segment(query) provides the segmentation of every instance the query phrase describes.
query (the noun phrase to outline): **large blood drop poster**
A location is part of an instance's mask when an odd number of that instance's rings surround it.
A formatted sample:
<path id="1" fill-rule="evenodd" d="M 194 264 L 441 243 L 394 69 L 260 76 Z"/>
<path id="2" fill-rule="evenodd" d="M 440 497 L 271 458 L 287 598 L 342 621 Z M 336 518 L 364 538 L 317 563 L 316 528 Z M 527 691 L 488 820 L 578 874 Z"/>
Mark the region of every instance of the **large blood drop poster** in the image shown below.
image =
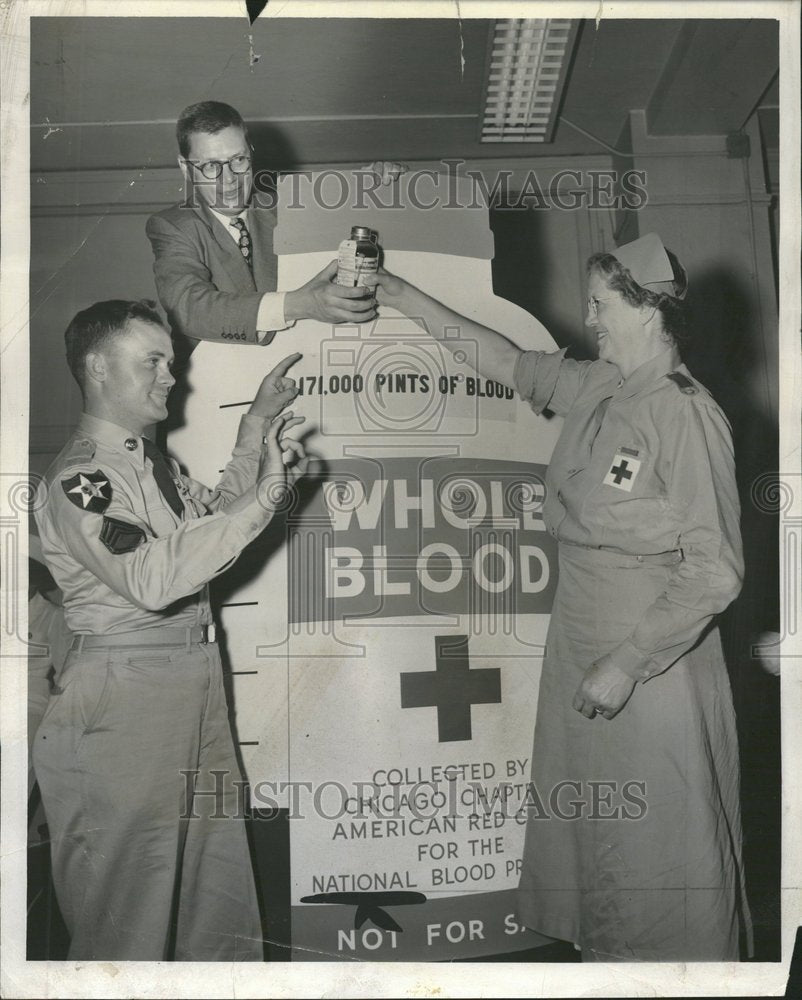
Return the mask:
<path id="1" fill-rule="evenodd" d="M 267 370 L 296 349 L 304 356 L 291 372 L 302 388 L 292 410 L 305 416 L 304 442 L 317 461 L 291 506 L 243 556 L 228 581 L 222 616 L 225 655 L 231 670 L 236 730 L 254 806 L 289 809 L 292 959 L 445 960 L 514 951 L 546 940 L 517 926 L 514 897 L 523 842 L 523 817 L 541 660 L 557 572 L 555 544 L 542 523 L 543 474 L 558 433 L 557 421 L 535 416 L 512 392 L 475 374 L 476 345 L 466 339 L 454 356 L 411 321 L 385 308 L 377 321 L 359 327 L 300 322 L 264 347 L 200 343 L 192 356 L 184 424 L 170 436 L 169 449 L 201 480 L 213 484 L 228 458 L 238 421 Z M 298 287 L 336 256 L 337 245 L 356 223 L 378 230 L 386 266 L 472 318 L 500 330 L 524 348 L 553 350 L 556 345 L 536 319 L 492 292 L 493 243 L 486 208 L 421 207 L 402 176 L 394 207 L 323 207 L 314 179 L 280 181 L 276 244 L 280 290 Z M 358 176 L 344 174 L 353 196 Z"/>

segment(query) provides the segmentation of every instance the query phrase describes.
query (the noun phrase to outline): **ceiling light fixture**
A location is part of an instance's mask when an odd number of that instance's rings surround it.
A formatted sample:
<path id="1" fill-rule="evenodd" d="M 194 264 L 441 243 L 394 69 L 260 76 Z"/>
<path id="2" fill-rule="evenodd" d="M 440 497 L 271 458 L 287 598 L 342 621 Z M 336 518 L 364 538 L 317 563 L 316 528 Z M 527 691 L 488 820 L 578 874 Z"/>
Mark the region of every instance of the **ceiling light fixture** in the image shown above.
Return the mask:
<path id="1" fill-rule="evenodd" d="M 484 111 L 480 138 L 481 142 L 551 142 L 569 61 L 579 22 L 566 19 L 500 19 L 495 22 L 484 95 Z"/>

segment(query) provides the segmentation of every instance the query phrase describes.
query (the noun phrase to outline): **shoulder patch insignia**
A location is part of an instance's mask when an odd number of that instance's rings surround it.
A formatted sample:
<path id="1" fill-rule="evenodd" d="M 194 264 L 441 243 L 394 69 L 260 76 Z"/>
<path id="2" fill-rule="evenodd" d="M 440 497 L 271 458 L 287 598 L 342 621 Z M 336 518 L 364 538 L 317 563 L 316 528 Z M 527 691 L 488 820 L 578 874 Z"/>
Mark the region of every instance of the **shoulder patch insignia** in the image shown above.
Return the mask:
<path id="1" fill-rule="evenodd" d="M 108 478 L 99 470 L 93 473 L 85 472 L 79 472 L 74 476 L 62 480 L 61 484 L 64 492 L 71 503 L 83 510 L 93 513 L 102 513 L 109 505 L 112 495 L 112 490 Z"/>
<path id="2" fill-rule="evenodd" d="M 608 485 L 627 492 L 631 492 L 642 463 L 636 456 L 638 451 L 633 453 L 634 449 L 620 448 L 616 454 L 610 467 L 603 480 L 603 485 Z"/>
<path id="3" fill-rule="evenodd" d="M 694 395 L 698 393 L 698 389 L 690 379 L 682 373 L 674 371 L 667 374 L 666 377 L 676 384 L 679 389 L 686 395 Z"/>
<path id="4" fill-rule="evenodd" d="M 118 519 L 104 516 L 102 528 L 100 534 L 100 540 L 112 554 L 124 554 L 137 548 L 146 538 L 145 532 L 140 527 Z"/>

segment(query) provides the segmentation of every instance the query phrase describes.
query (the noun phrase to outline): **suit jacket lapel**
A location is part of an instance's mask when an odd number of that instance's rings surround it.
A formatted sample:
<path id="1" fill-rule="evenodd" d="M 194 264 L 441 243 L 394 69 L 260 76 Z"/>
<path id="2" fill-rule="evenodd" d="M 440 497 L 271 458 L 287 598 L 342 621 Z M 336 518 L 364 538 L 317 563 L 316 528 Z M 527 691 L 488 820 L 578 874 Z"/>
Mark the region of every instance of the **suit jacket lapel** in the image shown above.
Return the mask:
<path id="1" fill-rule="evenodd" d="M 243 292 L 253 292 L 257 287 L 248 265 L 241 253 L 236 243 L 224 229 L 222 225 L 205 206 L 193 208 L 208 230 L 211 238 L 220 250 L 224 267 L 235 286 Z"/>
<path id="2" fill-rule="evenodd" d="M 256 287 L 261 292 L 275 291 L 277 284 L 277 260 L 273 246 L 274 229 L 276 224 L 275 212 L 268 209 L 260 209 L 252 205 L 248 214 L 248 224 L 252 239 L 254 276 Z"/>

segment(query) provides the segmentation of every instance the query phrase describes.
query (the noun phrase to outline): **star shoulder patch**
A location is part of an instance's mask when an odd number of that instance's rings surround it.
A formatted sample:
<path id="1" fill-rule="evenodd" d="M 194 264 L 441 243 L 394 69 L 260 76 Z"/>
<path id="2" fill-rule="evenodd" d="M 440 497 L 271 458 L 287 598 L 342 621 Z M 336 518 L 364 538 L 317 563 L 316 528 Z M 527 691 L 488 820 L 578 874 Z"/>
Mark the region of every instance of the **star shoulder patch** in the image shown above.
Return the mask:
<path id="1" fill-rule="evenodd" d="M 92 513 L 103 513 L 111 502 L 112 490 L 108 478 L 100 469 L 95 472 L 79 472 L 74 476 L 62 480 L 61 484 L 64 492 L 70 502 L 80 509 Z"/>
<path id="2" fill-rule="evenodd" d="M 604 484 L 627 492 L 631 492 L 642 464 L 640 459 L 634 457 L 631 449 L 622 449 L 616 453 L 612 463 L 603 480 Z"/>

